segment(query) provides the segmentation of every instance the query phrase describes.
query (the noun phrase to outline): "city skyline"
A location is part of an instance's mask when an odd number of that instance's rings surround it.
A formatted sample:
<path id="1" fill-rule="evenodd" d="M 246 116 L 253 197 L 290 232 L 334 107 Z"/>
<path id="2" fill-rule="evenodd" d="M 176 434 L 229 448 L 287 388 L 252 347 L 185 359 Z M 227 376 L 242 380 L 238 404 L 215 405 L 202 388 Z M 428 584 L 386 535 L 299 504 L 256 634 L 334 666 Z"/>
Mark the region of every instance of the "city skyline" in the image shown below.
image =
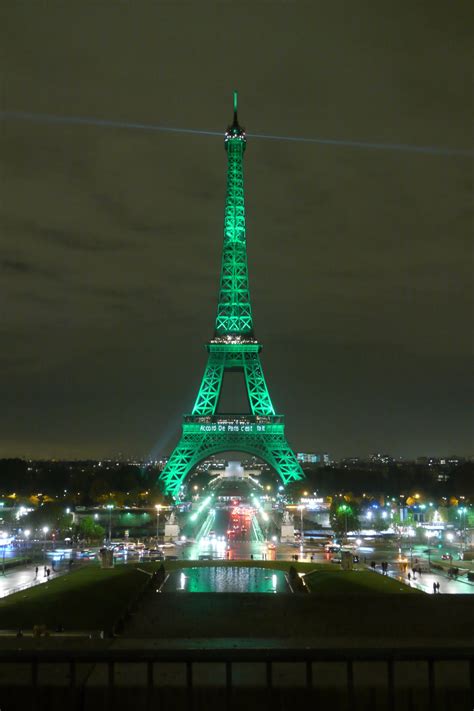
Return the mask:
<path id="1" fill-rule="evenodd" d="M 8 22 L 2 110 L 178 126 L 221 133 L 219 137 L 4 119 L 1 132 L 5 202 L 0 215 L 3 349 L 0 355 L 2 401 L 0 456 L 103 457 L 118 449 L 148 454 L 172 452 L 183 413 L 190 410 L 206 357 L 202 344 L 212 333 L 222 241 L 225 188 L 225 155 L 222 144 L 232 89 L 239 88 L 242 122 L 250 133 L 469 149 L 470 113 L 465 83 L 469 44 L 461 13 L 447 24 L 443 3 L 433 3 L 428 23 L 424 11 L 411 8 L 391 19 L 385 14 L 360 14 L 357 26 L 344 20 L 336 8 L 305 9 L 305 20 L 295 7 L 288 13 L 284 5 L 272 8 L 273 33 L 264 35 L 268 14 L 256 6 L 250 22 L 222 6 L 218 17 L 233 29 L 220 38 L 210 9 L 189 9 L 189 26 L 199 28 L 200 55 L 195 57 L 195 38 L 183 24 L 179 43 L 170 36 L 156 8 L 142 9 L 139 27 L 129 28 L 127 8 L 117 8 L 108 50 L 104 54 L 100 28 L 108 26 L 108 14 L 99 7 L 87 47 L 77 41 L 87 24 L 87 14 L 77 7 L 75 19 L 49 8 L 11 6 L 1 10 Z M 378 449 L 400 456 L 472 455 L 469 322 L 471 314 L 468 204 L 470 165 L 469 157 L 250 139 L 245 172 L 250 280 L 257 337 L 264 343 L 263 361 L 277 411 L 286 413 L 288 437 L 297 451 L 327 450 L 339 459 Z M 121 52 L 129 33 L 144 33 L 132 56 Z M 438 41 L 440 33 L 452 39 L 448 57 Z M 170 24 L 179 23 L 179 9 L 165 8 Z M 50 37 L 47 46 L 38 40 L 38 26 Z"/>

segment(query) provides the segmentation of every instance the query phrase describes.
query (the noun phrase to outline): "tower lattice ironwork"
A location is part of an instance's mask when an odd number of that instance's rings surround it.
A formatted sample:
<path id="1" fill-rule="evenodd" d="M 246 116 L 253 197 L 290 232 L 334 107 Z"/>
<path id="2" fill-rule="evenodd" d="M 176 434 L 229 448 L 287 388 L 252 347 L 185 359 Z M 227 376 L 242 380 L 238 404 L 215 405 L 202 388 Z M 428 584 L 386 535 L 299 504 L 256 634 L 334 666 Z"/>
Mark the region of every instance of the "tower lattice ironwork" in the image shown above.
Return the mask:
<path id="1" fill-rule="evenodd" d="M 278 473 L 284 484 L 304 478 L 300 465 L 286 439 L 283 415 L 276 414 L 268 390 L 259 356 L 262 347 L 254 336 L 252 311 L 250 297 L 247 260 L 243 170 L 243 157 L 246 146 L 245 130 L 239 125 L 237 114 L 237 93 L 234 92 L 234 120 L 225 133 L 225 145 L 228 160 L 223 247 L 219 295 L 214 337 L 207 345 L 208 359 L 200 388 L 191 414 L 184 415 L 181 437 L 160 476 L 166 492 L 176 498 L 187 475 L 200 461 L 218 452 L 240 451 L 252 454 L 264 460 Z M 236 413 L 217 414 L 224 373 L 235 370 L 244 372 L 250 413 L 246 414 Z"/>

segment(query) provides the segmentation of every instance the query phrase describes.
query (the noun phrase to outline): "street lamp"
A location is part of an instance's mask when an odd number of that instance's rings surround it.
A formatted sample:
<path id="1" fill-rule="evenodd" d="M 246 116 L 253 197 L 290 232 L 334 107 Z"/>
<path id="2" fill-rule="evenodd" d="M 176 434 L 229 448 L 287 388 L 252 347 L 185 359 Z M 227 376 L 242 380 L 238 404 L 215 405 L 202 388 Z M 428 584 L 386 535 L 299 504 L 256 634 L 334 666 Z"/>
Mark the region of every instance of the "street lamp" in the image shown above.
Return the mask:
<path id="1" fill-rule="evenodd" d="M 2 574 L 5 575 L 5 555 L 7 542 L 6 541 L 7 536 L 6 532 L 1 532 L 0 537 L 2 539 L 0 544 L 2 547 Z"/>
<path id="2" fill-rule="evenodd" d="M 348 510 L 350 510 L 348 506 L 344 504 L 339 507 L 338 511 L 342 511 L 344 513 L 345 521 L 345 541 L 347 544 L 347 514 Z"/>
<path id="3" fill-rule="evenodd" d="M 160 511 L 162 507 L 160 504 L 156 504 L 155 507 L 157 515 L 156 530 L 156 541 L 158 547 L 159 535 L 159 523 Z"/>
<path id="4" fill-rule="evenodd" d="M 112 513 L 112 509 L 115 507 L 111 504 L 107 505 L 107 507 L 109 511 L 109 523 L 108 538 L 109 546 L 111 543 L 111 531 Z"/>
<path id="5" fill-rule="evenodd" d="M 303 551 L 304 545 L 304 527 L 303 512 L 305 508 L 305 506 L 301 505 L 297 508 L 299 508 L 301 517 L 301 521 L 300 532 L 301 530 L 300 543 L 301 551 Z"/>
<path id="6" fill-rule="evenodd" d="M 461 544 L 461 559 L 463 559 L 464 548 L 465 538 L 465 515 L 467 510 L 466 507 L 462 507 L 459 509 L 460 521 Z"/>
<path id="7" fill-rule="evenodd" d="M 42 531 L 44 535 L 44 543 L 43 548 L 44 554 L 44 558 L 46 558 L 46 537 L 49 530 L 50 529 L 46 526 L 45 525 L 42 529 Z"/>

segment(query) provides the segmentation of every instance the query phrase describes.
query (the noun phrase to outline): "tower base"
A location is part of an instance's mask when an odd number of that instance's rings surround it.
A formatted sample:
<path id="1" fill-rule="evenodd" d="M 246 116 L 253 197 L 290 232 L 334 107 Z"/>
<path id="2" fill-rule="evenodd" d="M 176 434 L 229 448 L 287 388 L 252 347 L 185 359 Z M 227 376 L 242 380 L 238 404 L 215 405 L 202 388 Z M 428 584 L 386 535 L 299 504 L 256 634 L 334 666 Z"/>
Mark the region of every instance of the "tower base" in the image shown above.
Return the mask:
<path id="1" fill-rule="evenodd" d="M 188 474 L 198 463 L 212 455 L 227 451 L 241 451 L 261 458 L 279 475 L 284 485 L 305 478 L 301 467 L 286 439 L 284 431 L 284 417 L 279 415 L 264 416 L 252 415 L 228 415 L 222 414 L 218 416 L 202 416 L 184 415 L 182 436 L 160 476 L 164 484 L 165 492 L 177 499 L 183 481 Z"/>

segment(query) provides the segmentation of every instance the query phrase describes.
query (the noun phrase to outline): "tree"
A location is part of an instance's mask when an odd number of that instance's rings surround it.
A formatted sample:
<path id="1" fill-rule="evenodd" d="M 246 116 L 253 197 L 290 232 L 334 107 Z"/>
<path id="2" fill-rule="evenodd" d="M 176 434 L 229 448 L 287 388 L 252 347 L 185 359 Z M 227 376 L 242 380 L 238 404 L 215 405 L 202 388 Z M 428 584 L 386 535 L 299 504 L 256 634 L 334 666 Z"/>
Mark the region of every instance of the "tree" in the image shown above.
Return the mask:
<path id="1" fill-rule="evenodd" d="M 33 528 L 39 529 L 46 526 L 51 530 L 56 530 L 66 534 L 72 525 L 72 515 L 67 513 L 62 503 L 54 502 L 48 502 L 43 504 L 28 514 L 27 524 Z"/>
<path id="2" fill-rule="evenodd" d="M 105 529 L 100 525 L 95 522 L 92 516 L 86 516 L 81 519 L 78 526 L 78 530 L 82 538 L 93 540 L 103 539 L 105 534 Z"/>
<path id="3" fill-rule="evenodd" d="M 372 526 L 374 530 L 379 531 L 379 532 L 388 530 L 390 523 L 390 521 L 386 518 L 379 516 L 373 522 Z"/>
<path id="4" fill-rule="evenodd" d="M 330 521 L 332 530 L 339 536 L 351 532 L 360 530 L 359 512 L 359 508 L 356 502 L 352 501 L 349 503 L 339 501 L 335 499 L 331 504 L 330 511 Z"/>

